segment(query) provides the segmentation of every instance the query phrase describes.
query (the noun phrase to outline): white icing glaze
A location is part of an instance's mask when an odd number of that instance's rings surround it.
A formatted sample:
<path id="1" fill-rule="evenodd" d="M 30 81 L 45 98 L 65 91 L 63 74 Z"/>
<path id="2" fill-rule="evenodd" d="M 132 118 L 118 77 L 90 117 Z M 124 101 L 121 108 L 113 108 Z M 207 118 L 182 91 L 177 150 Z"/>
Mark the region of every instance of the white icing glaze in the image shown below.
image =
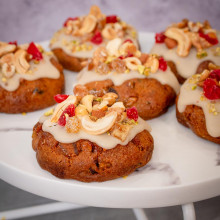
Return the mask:
<path id="1" fill-rule="evenodd" d="M 65 53 L 71 56 L 77 57 L 80 58 L 90 58 L 92 57 L 94 52 L 97 48 L 101 46 L 105 46 L 108 41 L 106 40 L 102 43 L 98 45 L 94 44 L 89 41 L 87 41 L 84 43 L 88 46 L 92 46 L 92 49 L 90 50 L 84 50 L 72 52 L 68 47 L 63 44 L 64 41 L 71 42 L 75 41 L 79 41 L 79 42 L 83 39 L 80 37 L 78 37 L 70 35 L 64 33 L 63 29 L 62 29 L 55 33 L 54 38 L 55 39 L 54 42 L 50 43 L 50 48 L 53 49 L 57 49 L 61 48 Z M 137 47 L 138 45 L 137 40 L 133 38 L 132 38 L 128 35 L 127 35 L 121 40 L 130 39 L 134 42 L 134 43 Z"/>
<path id="2" fill-rule="evenodd" d="M 177 55 L 176 50 L 177 48 L 172 49 L 168 49 L 165 43 L 156 43 L 153 47 L 150 52 L 152 54 L 156 54 L 161 55 L 167 60 L 173 61 L 176 65 L 177 70 L 179 74 L 180 75 L 185 78 L 187 78 L 191 76 L 196 73 L 197 68 L 200 63 L 204 61 L 209 60 L 213 61 L 216 65 L 220 65 L 220 57 L 218 56 L 214 56 L 213 51 L 216 47 L 220 47 L 220 43 L 219 44 L 206 49 L 205 50 L 207 53 L 209 55 L 201 59 L 197 58 L 197 51 L 195 47 L 191 48 L 188 56 L 186 57 L 181 57 Z M 220 41 L 220 32 L 216 32 L 219 40 Z"/>
<path id="3" fill-rule="evenodd" d="M 201 88 L 197 86 L 197 88 L 193 90 L 192 89 L 193 84 L 189 83 L 188 79 L 182 86 L 180 90 L 180 93 L 177 105 L 178 110 L 182 113 L 185 109 L 187 105 L 194 105 L 198 106 L 202 108 L 205 116 L 207 130 L 211 137 L 219 137 L 220 135 L 220 101 L 219 99 L 214 102 L 205 98 L 203 101 L 200 98 L 202 94 L 202 88 Z M 211 104 L 215 104 L 216 111 L 219 112 L 217 115 L 215 115 L 209 111 L 210 107 Z"/>
<path id="4" fill-rule="evenodd" d="M 65 129 L 65 127 L 60 126 L 55 123 L 52 123 L 50 120 L 51 117 L 48 117 L 42 116 L 39 122 L 43 123 L 42 130 L 46 132 L 48 132 L 53 135 L 54 138 L 58 141 L 62 143 L 72 143 L 82 139 L 91 141 L 102 147 L 106 149 L 110 149 L 114 148 L 117 144 L 125 145 L 130 141 L 139 133 L 145 130 L 151 131 L 151 129 L 149 125 L 144 120 L 139 117 L 138 121 L 138 125 L 135 125 L 130 131 L 125 141 L 123 142 L 116 138 L 112 136 L 107 134 L 107 133 L 99 135 L 91 135 L 85 132 L 81 129 L 78 133 L 67 133 Z"/>
<path id="5" fill-rule="evenodd" d="M 111 72 L 108 74 L 104 75 L 99 74 L 94 71 L 88 71 L 87 67 L 86 67 L 78 74 L 77 79 L 77 84 L 85 84 L 94 81 L 102 81 L 107 79 L 111 79 L 116 86 L 120 85 L 127 80 L 135 78 L 146 78 L 146 76 L 141 74 L 136 71 L 131 71 L 128 73 L 117 73 Z M 149 75 L 148 78 L 152 78 L 156 79 L 162 84 L 166 84 L 173 88 L 176 93 L 176 95 L 179 91 L 180 86 L 176 78 L 172 72 L 171 71 L 169 67 L 168 67 L 166 71 L 159 70 L 155 73 Z"/>
<path id="6" fill-rule="evenodd" d="M 50 60 L 51 58 L 52 57 L 44 54 L 43 55 L 43 59 L 37 64 L 36 64 L 32 61 L 30 61 L 30 67 L 31 73 L 15 73 L 15 75 L 11 78 L 7 79 L 6 83 L 0 80 L 0 86 L 4 88 L 5 90 L 10 91 L 14 91 L 19 87 L 20 83 L 20 79 L 24 79 L 30 81 L 32 81 L 41 78 L 47 78 L 58 79 L 60 75 L 60 73 L 58 69 L 52 64 Z M 2 78 L 2 74 L 0 70 L 0 78 Z"/>

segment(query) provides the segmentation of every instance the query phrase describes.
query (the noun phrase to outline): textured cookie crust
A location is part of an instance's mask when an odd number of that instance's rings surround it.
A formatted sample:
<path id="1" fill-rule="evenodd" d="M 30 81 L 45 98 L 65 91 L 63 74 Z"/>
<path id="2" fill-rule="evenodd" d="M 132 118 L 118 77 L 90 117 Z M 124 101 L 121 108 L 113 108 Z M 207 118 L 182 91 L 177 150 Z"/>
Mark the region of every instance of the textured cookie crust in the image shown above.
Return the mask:
<path id="1" fill-rule="evenodd" d="M 110 91 L 115 92 L 119 95 L 119 100 L 122 101 L 127 108 L 134 106 L 137 108 L 139 116 L 146 120 L 154 118 L 159 116 L 167 111 L 168 107 L 172 105 L 175 101 L 176 95 L 174 91 L 171 87 L 167 85 L 163 85 L 158 81 L 154 79 L 147 78 L 143 79 L 133 79 L 125 81 L 121 86 L 115 86 L 111 80 L 97 81 L 92 82 L 85 84 L 90 93 L 98 96 L 102 96 L 106 92 Z M 78 92 L 75 87 L 74 92 L 77 96 Z"/>
<path id="2" fill-rule="evenodd" d="M 60 76 L 58 79 L 42 78 L 36 80 L 30 81 L 22 79 L 18 89 L 14 91 L 8 91 L 4 89 L 0 86 L 0 112 L 9 113 L 16 113 L 29 112 L 45 108 L 54 104 L 55 102 L 53 96 L 62 92 L 64 88 L 64 76 L 62 71 L 62 67 L 56 60 L 52 58 L 51 62 L 60 72 Z"/>
<path id="3" fill-rule="evenodd" d="M 45 169 L 57 177 L 65 179 L 74 179 L 85 182 L 100 182 L 118 178 L 128 175 L 133 172 L 138 168 L 143 166 L 148 163 L 151 158 L 154 146 L 152 137 L 149 132 L 145 130 L 136 135 L 127 145 L 123 146 L 118 144 L 114 149 L 106 150 L 94 143 L 87 140 L 80 140 L 70 144 L 66 144 L 56 141 L 51 134 L 42 130 L 42 123 L 37 123 L 33 129 L 32 142 L 32 146 L 35 151 L 38 162 L 42 169 Z"/>
<path id="4" fill-rule="evenodd" d="M 79 58 L 72 56 L 69 55 L 64 52 L 61 48 L 57 48 L 52 50 L 55 56 L 56 56 L 60 63 L 64 68 L 65 69 L 76 72 L 78 72 L 83 69 L 84 66 L 82 64 L 83 61 L 87 61 L 89 59 L 85 58 Z"/>
<path id="5" fill-rule="evenodd" d="M 220 144 L 220 137 L 213 137 L 208 134 L 205 121 L 205 116 L 201 107 L 193 105 L 190 105 L 186 106 L 185 111 L 181 113 L 179 112 L 177 106 L 178 98 L 177 96 L 176 105 L 176 115 L 178 122 L 191 129 L 194 133 L 200 137 L 208 140 L 215 143 Z"/>

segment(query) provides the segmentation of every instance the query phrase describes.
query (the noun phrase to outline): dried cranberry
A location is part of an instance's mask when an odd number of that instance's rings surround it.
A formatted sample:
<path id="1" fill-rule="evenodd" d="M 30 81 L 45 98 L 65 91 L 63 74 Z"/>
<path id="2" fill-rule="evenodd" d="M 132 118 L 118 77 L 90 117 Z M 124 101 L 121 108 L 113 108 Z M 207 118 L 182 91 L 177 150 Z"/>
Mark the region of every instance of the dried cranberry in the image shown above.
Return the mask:
<path id="1" fill-rule="evenodd" d="M 217 70 L 214 70 L 210 73 L 209 78 L 216 79 L 219 83 L 220 79 L 220 69 L 215 69 Z"/>
<path id="2" fill-rule="evenodd" d="M 28 53 L 32 55 L 32 59 L 38 60 L 38 61 L 42 59 L 43 59 L 43 58 L 42 54 L 33 42 L 32 41 L 29 45 L 28 49 L 27 50 Z"/>
<path id="3" fill-rule="evenodd" d="M 8 44 L 12 44 L 16 46 L 17 46 L 17 41 L 11 41 L 13 42 L 9 42 Z"/>
<path id="4" fill-rule="evenodd" d="M 132 119 L 136 121 L 138 120 L 138 112 L 136 107 L 134 105 L 133 107 L 126 110 L 127 114 L 127 117 L 130 119 Z"/>
<path id="5" fill-rule="evenodd" d="M 73 21 L 78 19 L 78 17 L 70 17 L 68 18 L 67 18 L 63 25 L 65 28 L 67 25 L 68 21 Z"/>
<path id="6" fill-rule="evenodd" d="M 91 42 L 98 45 L 99 44 L 101 44 L 103 40 L 102 37 L 101 33 L 98 31 L 93 35 L 92 39 L 91 37 Z"/>
<path id="7" fill-rule="evenodd" d="M 213 38 L 208 35 L 209 34 L 204 34 L 204 33 L 200 31 L 199 34 L 199 36 L 203 38 L 211 44 L 214 45 L 218 44 L 218 39 L 217 38 Z"/>
<path id="8" fill-rule="evenodd" d="M 69 95 L 62 94 L 58 94 L 54 96 L 54 100 L 58 103 L 60 103 L 67 99 L 69 96 Z"/>
<path id="9" fill-rule="evenodd" d="M 114 23 L 118 22 L 117 16 L 115 15 L 109 15 L 111 16 L 107 16 L 106 19 L 106 23 Z"/>
<path id="10" fill-rule="evenodd" d="M 218 86 L 215 80 L 210 78 L 208 78 L 204 81 L 203 88 L 203 89 L 205 97 L 206 97 L 211 100 L 220 99 L 220 86 Z"/>
<path id="11" fill-rule="evenodd" d="M 75 108 L 74 104 L 70 104 L 63 112 L 58 121 L 58 124 L 61 126 L 65 126 L 66 122 L 66 118 L 65 114 L 68 114 L 69 117 L 71 117 L 75 116 Z"/>
<path id="12" fill-rule="evenodd" d="M 165 37 L 164 32 L 160 32 L 162 33 L 156 33 L 155 36 L 155 42 L 158 43 L 164 43 L 165 38 L 166 40 L 166 35 Z"/>
<path id="13" fill-rule="evenodd" d="M 123 43 L 123 44 L 129 42 L 129 43 L 133 43 L 134 42 L 130 39 L 126 39 Z"/>
<path id="14" fill-rule="evenodd" d="M 163 70 L 161 71 L 166 71 L 167 69 L 167 62 L 163 59 L 165 58 L 161 57 L 159 59 L 159 69 Z"/>

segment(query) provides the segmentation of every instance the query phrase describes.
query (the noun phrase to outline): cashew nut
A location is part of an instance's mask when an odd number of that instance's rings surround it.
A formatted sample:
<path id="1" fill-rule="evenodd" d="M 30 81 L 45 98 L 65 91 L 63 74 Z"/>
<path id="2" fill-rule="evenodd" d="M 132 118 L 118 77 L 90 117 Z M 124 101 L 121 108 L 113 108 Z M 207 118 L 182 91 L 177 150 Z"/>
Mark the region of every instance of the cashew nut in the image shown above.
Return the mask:
<path id="1" fill-rule="evenodd" d="M 82 106 L 83 105 L 84 105 L 89 113 L 93 112 L 92 111 L 92 103 L 94 99 L 94 95 L 87 95 L 85 96 L 81 99 Z"/>
<path id="2" fill-rule="evenodd" d="M 110 40 L 111 40 L 117 37 L 117 31 L 115 30 L 113 25 L 111 24 L 107 24 L 103 30 L 102 31 L 102 36 L 107 39 Z"/>
<path id="3" fill-rule="evenodd" d="M 2 66 L 2 71 L 3 75 L 7 78 L 11 78 L 15 73 L 15 66 L 7 63 L 4 63 Z"/>
<path id="4" fill-rule="evenodd" d="M 70 104 L 74 104 L 75 105 L 77 104 L 77 100 L 76 96 L 72 95 L 70 95 L 66 100 L 58 104 L 55 109 L 51 119 L 51 122 L 55 122 L 56 123 L 59 119 L 63 112 Z"/>
<path id="5" fill-rule="evenodd" d="M 99 7 L 95 5 L 93 5 L 94 6 L 91 6 L 90 11 L 89 15 L 90 14 L 96 17 L 98 20 L 106 18 L 105 17 L 104 13 L 103 15 Z"/>
<path id="6" fill-rule="evenodd" d="M 113 56 L 117 56 L 119 55 L 119 51 L 118 51 L 120 46 L 122 42 L 123 41 L 119 38 L 116 38 L 108 42 L 108 44 L 106 46 L 107 52 L 108 50 L 109 55 Z"/>
<path id="7" fill-rule="evenodd" d="M 112 105 L 114 102 L 115 104 L 115 102 L 118 97 L 119 96 L 115 93 L 111 92 L 107 93 L 102 97 L 103 103 L 104 101 L 108 102 L 108 105 Z"/>
<path id="8" fill-rule="evenodd" d="M 82 128 L 88 133 L 93 135 L 97 135 L 102 134 L 106 132 L 113 126 L 115 122 L 117 117 L 117 113 L 113 111 L 106 115 L 104 116 L 106 117 L 101 118 L 96 121 L 92 121 L 89 116 L 90 115 L 86 115 L 82 117 L 81 122 Z"/>
<path id="9" fill-rule="evenodd" d="M 138 65 L 141 65 L 141 62 L 138 58 L 134 57 L 129 57 L 124 59 L 126 65 L 128 69 L 133 70 L 137 70 L 138 69 Z"/>
<path id="10" fill-rule="evenodd" d="M 86 115 L 88 115 L 88 112 L 86 106 L 85 106 L 81 104 L 79 104 L 75 109 L 75 114 L 79 117 Z"/>
<path id="11" fill-rule="evenodd" d="M 3 42 L 0 42 L 0 57 L 4 55 L 5 54 L 13 52 L 16 50 L 16 45 L 12 44 L 8 44 Z"/>
<path id="12" fill-rule="evenodd" d="M 184 30 L 174 27 L 170 27 L 165 31 L 165 35 L 170 38 L 176 40 L 178 42 L 177 53 L 180 56 L 184 57 L 188 55 L 191 47 L 192 43 L 188 34 L 184 32 Z"/>
<path id="13" fill-rule="evenodd" d="M 3 63 L 12 64 L 14 63 L 14 54 L 13 53 L 9 53 L 5 55 L 0 58 L 0 64 L 5 64 Z"/>
<path id="14" fill-rule="evenodd" d="M 16 50 L 15 57 L 15 67 L 17 72 L 20 73 L 26 73 L 30 67 L 30 65 L 27 61 L 26 58 L 27 52 L 25 50 L 21 49 L 20 48 L 17 52 Z"/>
<path id="15" fill-rule="evenodd" d="M 119 53 L 122 55 L 129 53 L 128 52 L 132 54 L 135 54 L 137 52 L 137 48 L 133 43 L 127 42 L 123 44 L 122 44 L 119 49 Z"/>
<path id="16" fill-rule="evenodd" d="M 91 33 L 94 29 L 97 23 L 97 18 L 93 15 L 89 15 L 85 17 L 83 21 L 82 26 L 79 30 L 79 32 L 83 35 L 89 33 Z"/>

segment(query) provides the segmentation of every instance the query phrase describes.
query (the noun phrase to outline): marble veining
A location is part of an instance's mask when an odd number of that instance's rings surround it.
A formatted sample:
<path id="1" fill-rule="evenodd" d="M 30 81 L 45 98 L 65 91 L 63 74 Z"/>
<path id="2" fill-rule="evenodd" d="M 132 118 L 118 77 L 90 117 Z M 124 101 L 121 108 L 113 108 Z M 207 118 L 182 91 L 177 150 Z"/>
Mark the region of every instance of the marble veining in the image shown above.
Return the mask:
<path id="1" fill-rule="evenodd" d="M 181 182 L 180 178 L 173 168 L 168 164 L 166 163 L 154 162 L 150 162 L 150 163 L 136 170 L 139 174 L 145 174 L 151 172 L 151 171 L 156 172 L 161 172 L 167 175 L 169 179 L 169 181 L 167 185 L 176 185 L 181 184 Z"/>
<path id="2" fill-rule="evenodd" d="M 30 128 L 24 128 L 20 127 L 17 127 L 13 128 L 0 128 L 0 132 L 11 132 L 14 131 L 12 132 L 17 131 L 31 131 L 34 129 Z"/>
<path id="3" fill-rule="evenodd" d="M 216 164 L 218 166 L 220 166 L 220 146 L 219 146 L 217 151 L 217 155 Z"/>

